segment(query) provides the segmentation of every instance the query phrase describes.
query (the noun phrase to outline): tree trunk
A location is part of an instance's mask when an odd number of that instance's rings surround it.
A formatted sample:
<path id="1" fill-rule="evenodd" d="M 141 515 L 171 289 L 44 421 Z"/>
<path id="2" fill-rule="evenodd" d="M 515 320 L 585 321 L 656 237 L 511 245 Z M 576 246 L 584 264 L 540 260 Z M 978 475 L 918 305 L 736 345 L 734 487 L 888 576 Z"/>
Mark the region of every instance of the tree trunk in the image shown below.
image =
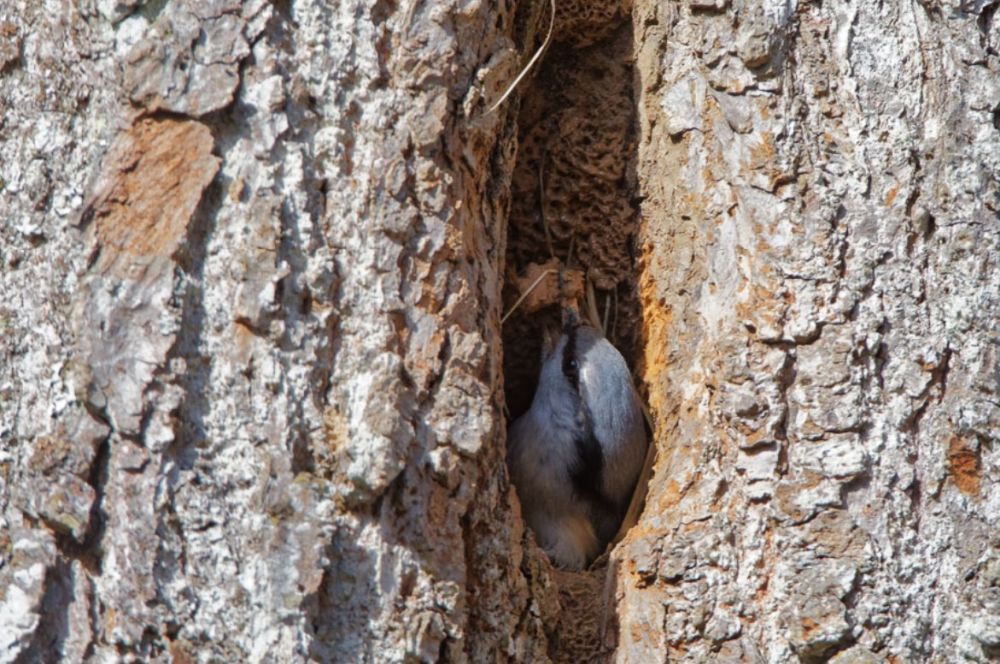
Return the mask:
<path id="1" fill-rule="evenodd" d="M 237 0 L 6 0 L 0 14 L 0 662 L 770 661 L 988 661 L 1000 654 L 1000 340 L 994 328 L 1000 315 L 1000 29 L 994 2 L 812 2 L 558 0 L 554 34 L 542 60 L 497 111 L 489 110 L 546 39 L 549 2 Z M 645 509 L 618 545 L 583 573 L 553 569 L 526 529 L 504 465 L 506 425 L 531 403 L 541 324 L 554 310 L 524 306 L 501 324 L 534 269 L 546 262 L 582 273 L 607 334 L 632 364 L 651 411 L 655 463 L 640 487 Z"/>
<path id="2" fill-rule="evenodd" d="M 704 6 L 638 2 L 633 12 L 640 114 L 638 168 L 642 207 L 643 366 L 658 430 L 658 461 L 641 527 L 619 551 L 620 660 L 818 661 L 986 661 L 1000 647 L 1000 587 L 997 529 L 1000 501 L 997 316 L 1000 311 L 1000 227 L 998 223 L 1000 25 L 992 23 L 996 3 L 781 3 Z"/>

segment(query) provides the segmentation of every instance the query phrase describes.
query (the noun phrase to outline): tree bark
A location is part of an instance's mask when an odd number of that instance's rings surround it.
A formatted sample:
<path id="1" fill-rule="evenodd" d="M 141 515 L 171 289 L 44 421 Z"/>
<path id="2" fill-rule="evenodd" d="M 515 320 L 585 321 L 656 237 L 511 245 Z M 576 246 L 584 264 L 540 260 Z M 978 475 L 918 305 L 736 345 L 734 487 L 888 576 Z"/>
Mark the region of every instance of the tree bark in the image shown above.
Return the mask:
<path id="1" fill-rule="evenodd" d="M 543 60 L 498 111 L 488 110 L 545 39 L 549 3 L 208 0 L 8 1 L 0 7 L 0 628 L 0 662 L 746 661 L 988 661 L 1000 652 L 1000 375 L 996 321 L 1000 315 L 1000 31 L 993 2 L 927 2 L 559 1 L 554 38 Z M 638 524 L 588 572 L 555 571 L 525 529 L 504 464 L 506 422 L 530 402 L 541 312 L 502 318 L 530 266 L 553 259 L 586 275 L 611 339 L 633 364 L 652 413 L 654 459 Z"/>
<path id="2" fill-rule="evenodd" d="M 531 653 L 542 629 L 528 602 L 541 594 L 520 572 L 522 528 L 510 516 L 502 448 L 499 293 L 507 183 L 514 154 L 510 120 L 482 112 L 516 64 L 512 5 L 211 1 L 21 4 L 5 20 L 5 120 L 4 333 L 2 661 L 307 661 L 388 661 Z"/>
<path id="3" fill-rule="evenodd" d="M 992 3 L 639 3 L 633 13 L 639 86 L 642 262 L 643 364 L 659 436 L 656 470 L 641 525 L 619 551 L 620 661 L 914 661 L 985 661 L 996 655 L 1000 610 L 997 577 L 998 437 L 996 316 L 1000 308 L 1000 266 L 997 262 L 1000 146 L 996 5 Z"/>

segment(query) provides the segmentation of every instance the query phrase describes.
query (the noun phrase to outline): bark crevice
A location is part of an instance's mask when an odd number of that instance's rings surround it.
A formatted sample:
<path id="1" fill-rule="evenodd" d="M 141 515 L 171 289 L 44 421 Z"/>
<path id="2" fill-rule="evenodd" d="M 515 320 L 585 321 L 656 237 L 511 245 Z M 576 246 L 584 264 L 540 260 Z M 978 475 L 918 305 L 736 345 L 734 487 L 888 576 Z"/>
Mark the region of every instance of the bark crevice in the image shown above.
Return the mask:
<path id="1" fill-rule="evenodd" d="M 584 316 L 594 309 L 599 327 L 633 367 L 641 353 L 636 256 L 637 205 L 636 172 L 636 131 L 631 17 L 624 2 L 560 2 L 552 44 L 531 81 L 525 81 L 519 95 L 518 152 L 511 183 L 512 204 L 507 221 L 504 303 L 507 309 L 545 269 L 564 270 L 564 276 L 549 275 L 510 318 L 503 329 L 505 402 L 512 422 L 528 408 L 537 381 L 543 328 L 561 321 L 559 281 L 563 277 L 566 291 L 580 306 Z M 607 556 L 592 569 L 576 572 L 555 569 L 548 576 L 559 593 L 559 622 L 549 627 L 549 656 L 555 661 L 599 661 L 612 656 L 615 640 L 613 597 L 607 596 Z M 542 555 L 529 538 L 524 544 L 533 551 L 526 557 Z"/>

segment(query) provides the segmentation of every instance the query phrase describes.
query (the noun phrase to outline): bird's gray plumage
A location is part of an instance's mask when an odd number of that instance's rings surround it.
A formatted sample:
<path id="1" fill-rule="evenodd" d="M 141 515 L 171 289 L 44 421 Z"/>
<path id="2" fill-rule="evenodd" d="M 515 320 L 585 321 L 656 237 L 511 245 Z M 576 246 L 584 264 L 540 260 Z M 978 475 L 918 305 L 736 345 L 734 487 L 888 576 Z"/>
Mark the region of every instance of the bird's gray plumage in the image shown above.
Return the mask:
<path id="1" fill-rule="evenodd" d="M 561 566 L 578 568 L 597 555 L 618 528 L 643 464 L 647 442 L 641 407 L 627 366 L 621 355 L 599 332 L 589 327 L 571 324 L 561 336 L 550 354 L 543 359 L 538 386 L 530 409 L 512 425 L 508 438 L 508 462 L 525 518 L 539 542 L 554 561 Z"/>

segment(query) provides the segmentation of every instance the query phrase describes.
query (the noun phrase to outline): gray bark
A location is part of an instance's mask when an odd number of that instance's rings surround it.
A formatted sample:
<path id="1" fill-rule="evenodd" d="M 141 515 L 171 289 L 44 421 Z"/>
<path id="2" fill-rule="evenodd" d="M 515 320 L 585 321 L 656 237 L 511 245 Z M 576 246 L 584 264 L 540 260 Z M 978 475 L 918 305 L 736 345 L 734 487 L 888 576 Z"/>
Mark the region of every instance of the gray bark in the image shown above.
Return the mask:
<path id="1" fill-rule="evenodd" d="M 4 75 L 3 533 L 0 606 L 1 660 L 383 661 L 530 650 L 540 626 L 529 610 L 529 584 L 519 572 L 521 530 L 510 518 L 502 460 L 498 310 L 506 181 L 514 149 L 497 115 L 471 122 L 515 62 L 512 7 L 429 3 L 400 9 L 379 3 L 219 2 L 21 3 L 4 9 L 4 35 L 13 40 Z"/>
<path id="2" fill-rule="evenodd" d="M 988 661 L 1000 651 L 1000 374 L 995 320 L 1000 316 L 1000 86 L 996 3 L 978 2 L 560 2 L 555 39 L 542 64 L 497 113 L 487 111 L 545 36 L 548 3 L 176 0 L 0 1 L 0 662 L 375 661 Z M 553 570 L 525 528 L 503 464 L 506 414 L 524 408 L 536 356 L 533 313 L 499 322 L 529 264 L 566 256 L 570 248 L 614 323 L 608 334 L 632 362 L 653 416 L 655 459 L 639 524 L 588 573 Z"/>
<path id="3" fill-rule="evenodd" d="M 621 661 L 671 660 L 780 661 L 987 661 L 1000 645 L 1000 590 L 997 586 L 1000 455 L 996 323 L 1000 305 L 998 182 L 1000 163 L 998 49 L 1000 34 L 993 3 L 637 3 L 633 14 L 640 95 L 639 178 L 642 193 L 644 368 L 660 436 L 658 461 L 641 530 L 620 551 Z"/>

